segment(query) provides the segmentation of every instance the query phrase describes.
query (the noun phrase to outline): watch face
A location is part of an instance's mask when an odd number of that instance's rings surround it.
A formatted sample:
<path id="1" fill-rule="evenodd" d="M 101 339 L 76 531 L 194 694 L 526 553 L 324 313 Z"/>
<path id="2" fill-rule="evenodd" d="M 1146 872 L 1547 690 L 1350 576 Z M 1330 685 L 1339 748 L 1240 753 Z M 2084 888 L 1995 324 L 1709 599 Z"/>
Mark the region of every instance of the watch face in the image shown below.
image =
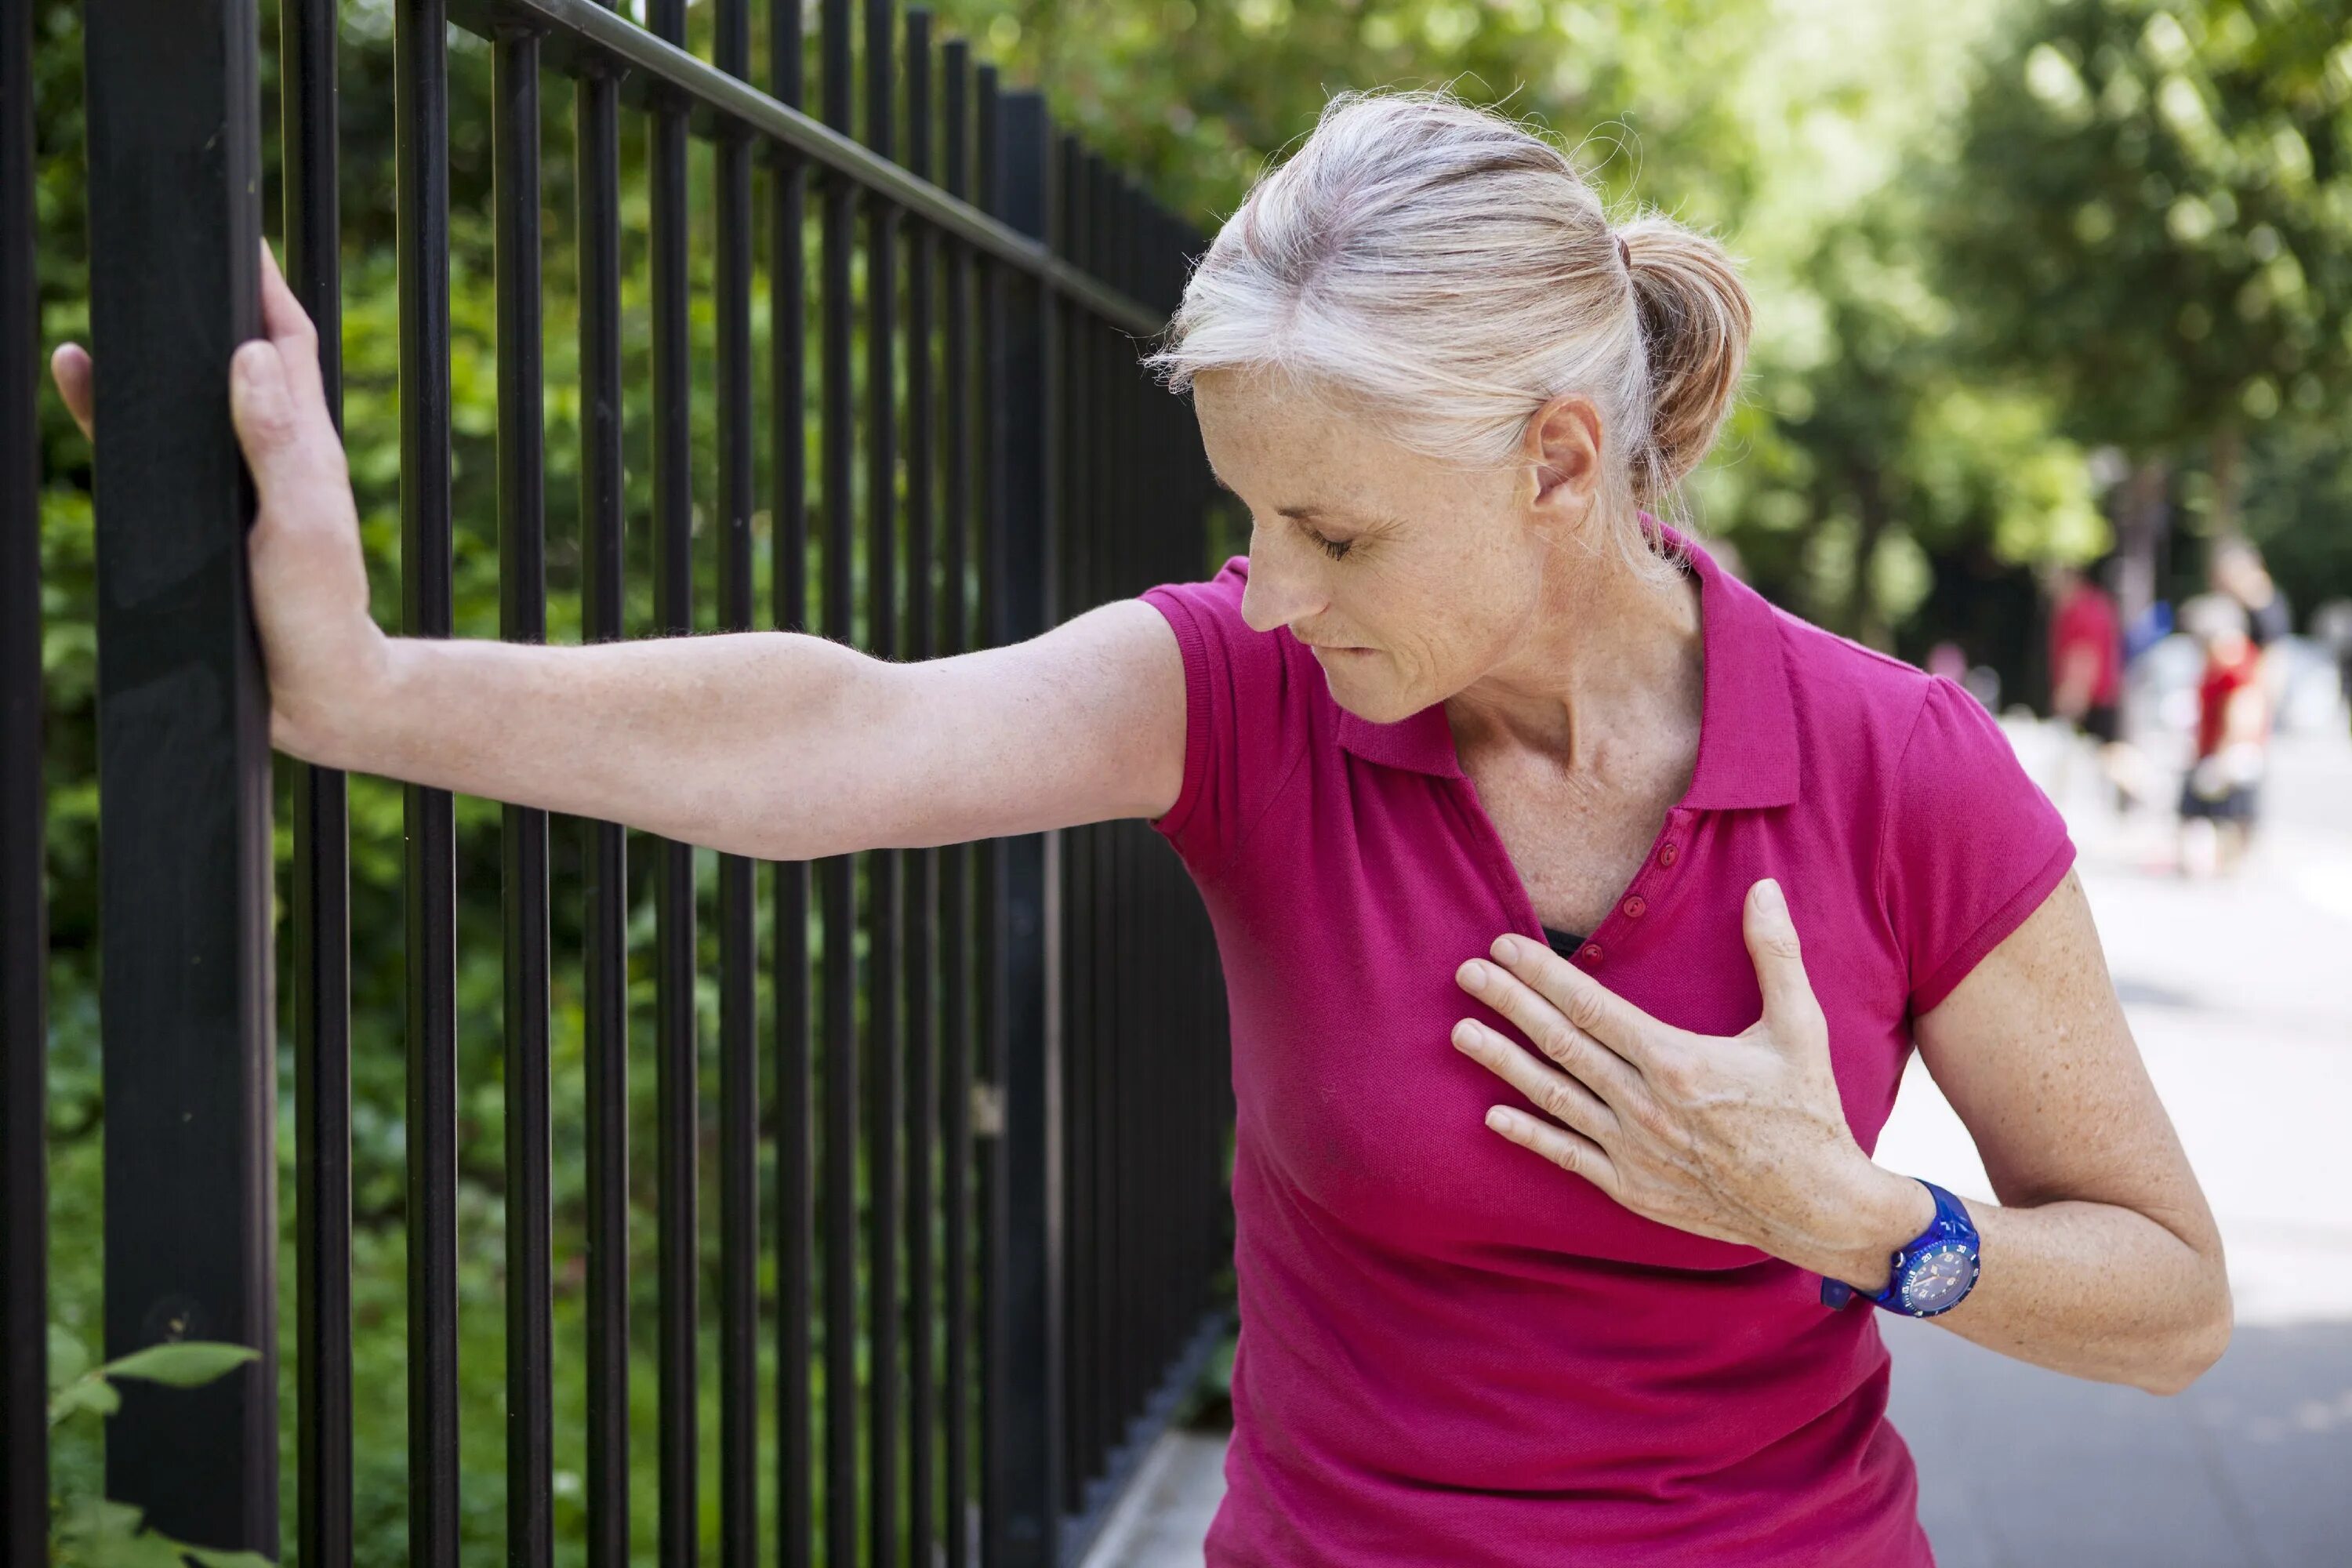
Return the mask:
<path id="1" fill-rule="evenodd" d="M 1978 1262 L 1966 1244 L 1953 1241 L 1935 1244 L 1916 1256 L 1907 1266 L 1901 1294 L 1906 1309 L 1916 1314 L 1928 1315 L 1943 1310 L 1958 1301 L 1974 1279 Z"/>

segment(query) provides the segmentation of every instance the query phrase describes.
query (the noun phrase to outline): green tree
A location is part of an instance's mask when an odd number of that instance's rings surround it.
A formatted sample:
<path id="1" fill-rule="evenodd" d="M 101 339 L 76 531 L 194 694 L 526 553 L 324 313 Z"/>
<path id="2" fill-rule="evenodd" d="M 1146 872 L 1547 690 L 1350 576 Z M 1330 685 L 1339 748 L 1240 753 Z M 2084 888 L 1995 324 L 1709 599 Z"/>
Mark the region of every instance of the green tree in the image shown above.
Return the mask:
<path id="1" fill-rule="evenodd" d="M 1958 132 L 1960 148 L 1933 226 L 1947 288 L 1962 307 L 1971 351 L 1984 363 L 2031 376 L 2054 398 L 2063 428 L 2084 443 L 2118 447 L 2134 467 L 2118 503 L 2119 531 L 2141 568 L 2130 595 L 2144 602 L 2169 469 L 2201 463 L 2210 528 L 2235 527 L 2248 431 L 2324 414 L 2352 387 L 2352 170 L 2346 158 L 2352 124 L 2352 10 L 2339 0 L 2284 6 L 2247 0 L 2038 0 L 1987 56 Z"/>

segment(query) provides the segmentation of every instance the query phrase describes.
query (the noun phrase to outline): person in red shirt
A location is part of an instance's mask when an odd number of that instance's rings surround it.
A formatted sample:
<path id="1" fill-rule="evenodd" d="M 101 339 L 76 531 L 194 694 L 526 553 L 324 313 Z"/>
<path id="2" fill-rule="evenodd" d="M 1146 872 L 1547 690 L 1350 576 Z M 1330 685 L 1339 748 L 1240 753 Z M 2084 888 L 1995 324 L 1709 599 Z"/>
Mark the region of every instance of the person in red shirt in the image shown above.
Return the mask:
<path id="1" fill-rule="evenodd" d="M 2121 716 L 2125 668 L 2120 616 L 2113 599 L 2091 575 L 2069 563 L 2052 569 L 2047 581 L 2052 601 L 2049 649 L 2052 711 L 2095 746 L 2099 770 L 2114 791 L 2114 806 L 2126 811 L 2146 797 L 2145 762 L 2123 736 Z M 2076 749 L 2071 743 L 2061 750 L 2057 775 L 2051 781 L 2053 796 L 2064 800 Z"/>
<path id="2" fill-rule="evenodd" d="M 2053 572 L 2053 606 L 2050 631 L 2052 710 L 2105 745 L 2119 741 L 2123 666 L 2119 619 L 2114 603 L 2105 590 L 2075 566 L 2063 563 Z"/>
<path id="3" fill-rule="evenodd" d="M 2210 595 L 2190 602 L 2182 620 L 2204 649 L 2205 662 L 2198 690 L 2198 723 L 2193 758 L 2183 780 L 2179 806 L 2181 828 L 2180 867 L 2184 876 L 2233 871 L 2242 859 L 2255 818 L 2269 728 L 2269 702 L 2262 654 L 2250 635 L 2248 616 L 2242 605 L 2223 595 Z"/>

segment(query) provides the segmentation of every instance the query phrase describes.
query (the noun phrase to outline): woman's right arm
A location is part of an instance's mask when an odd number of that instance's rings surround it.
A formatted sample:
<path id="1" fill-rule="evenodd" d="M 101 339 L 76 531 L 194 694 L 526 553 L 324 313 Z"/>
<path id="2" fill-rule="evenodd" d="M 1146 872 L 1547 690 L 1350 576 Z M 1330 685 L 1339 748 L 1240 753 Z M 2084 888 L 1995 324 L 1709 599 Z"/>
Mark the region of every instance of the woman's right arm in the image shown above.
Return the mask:
<path id="1" fill-rule="evenodd" d="M 1180 792 L 1184 758 L 1185 689 L 1179 646 L 1164 617 L 1139 599 L 1107 603 L 1023 643 L 915 663 L 890 663 L 813 635 L 763 631 L 572 646 L 385 637 L 373 621 L 344 453 L 323 401 L 314 331 L 264 247 L 264 338 L 242 346 L 232 365 L 232 416 L 260 499 L 249 547 L 255 614 L 271 683 L 273 743 L 317 763 L 628 825 L 723 850 L 776 859 L 807 859 L 859 848 L 940 844 L 1169 810 Z M 92 411 L 91 361 L 77 345 L 52 356 L 59 392 L 87 433 Z"/>
<path id="2" fill-rule="evenodd" d="M 1102 605 L 1024 643 L 916 663 L 892 664 L 814 636 L 765 631 L 571 646 L 522 645 L 477 639 L 385 638 L 382 674 L 342 700 L 328 702 L 288 749 L 323 763 L 626 825 L 736 853 L 793 861 L 866 847 L 934 845 L 1166 811 L 1177 797 L 1183 761 L 1183 676 L 1174 634 L 1149 604 L 1129 599 Z"/>

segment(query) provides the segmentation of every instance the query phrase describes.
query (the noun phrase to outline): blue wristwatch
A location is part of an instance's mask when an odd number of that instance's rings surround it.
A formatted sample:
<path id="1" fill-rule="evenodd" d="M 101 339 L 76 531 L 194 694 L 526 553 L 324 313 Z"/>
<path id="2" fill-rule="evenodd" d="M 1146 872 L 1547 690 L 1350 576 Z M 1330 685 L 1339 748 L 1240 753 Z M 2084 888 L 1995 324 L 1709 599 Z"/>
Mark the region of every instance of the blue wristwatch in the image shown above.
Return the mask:
<path id="1" fill-rule="evenodd" d="M 1821 1289 L 1822 1305 L 1833 1310 L 1844 1308 L 1855 1297 L 1913 1317 L 1932 1317 L 1948 1310 L 1965 1298 L 1976 1281 L 1979 1269 L 1979 1235 L 1963 1205 L 1945 1189 L 1921 1180 L 1936 1202 L 1936 1217 L 1920 1236 L 1891 1255 L 1890 1278 L 1886 1288 L 1874 1295 L 1824 1277 Z"/>

